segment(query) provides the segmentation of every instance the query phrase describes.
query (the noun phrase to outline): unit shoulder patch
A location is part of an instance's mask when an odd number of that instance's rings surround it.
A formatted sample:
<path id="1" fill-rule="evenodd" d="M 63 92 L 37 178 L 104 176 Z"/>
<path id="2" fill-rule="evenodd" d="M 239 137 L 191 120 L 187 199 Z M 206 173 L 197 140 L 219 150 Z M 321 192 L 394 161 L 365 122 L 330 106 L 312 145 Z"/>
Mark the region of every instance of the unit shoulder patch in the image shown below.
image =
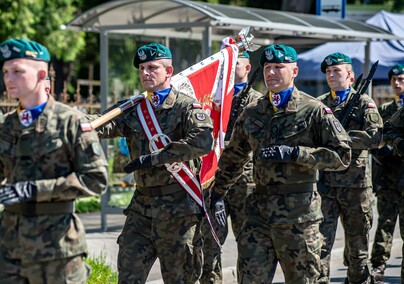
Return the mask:
<path id="1" fill-rule="evenodd" d="M 334 120 L 333 123 L 335 127 L 335 128 L 340 134 L 342 131 L 342 127 L 341 123 L 337 120 Z"/>
<path id="2" fill-rule="evenodd" d="M 101 146 L 99 142 L 93 142 L 91 145 L 91 150 L 94 155 L 101 156 L 102 152 L 102 150 Z"/>
<path id="3" fill-rule="evenodd" d="M 195 117 L 198 121 L 205 121 L 206 119 L 206 114 L 202 113 L 197 113 L 196 112 Z"/>
<path id="4" fill-rule="evenodd" d="M 369 117 L 370 121 L 373 121 L 371 122 L 375 123 L 379 122 L 379 115 L 377 113 L 373 112 L 371 113 L 369 113 Z"/>

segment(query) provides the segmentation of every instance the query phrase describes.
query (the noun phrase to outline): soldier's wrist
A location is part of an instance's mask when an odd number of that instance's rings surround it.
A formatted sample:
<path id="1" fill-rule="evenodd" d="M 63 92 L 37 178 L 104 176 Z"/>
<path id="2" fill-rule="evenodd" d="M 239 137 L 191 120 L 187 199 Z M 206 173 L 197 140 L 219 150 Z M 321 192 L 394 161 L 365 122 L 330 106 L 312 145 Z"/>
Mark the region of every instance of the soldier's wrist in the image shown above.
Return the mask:
<path id="1" fill-rule="evenodd" d="M 395 147 L 398 154 L 398 155 L 403 156 L 404 156 L 404 139 L 400 139 L 402 140 L 400 141 L 396 144 L 396 147 Z"/>
<path id="2" fill-rule="evenodd" d="M 294 162 L 298 161 L 299 159 L 300 156 L 301 158 L 301 151 L 300 146 L 295 146 L 292 148 L 294 148 L 292 152 L 292 158 Z"/>
<path id="3" fill-rule="evenodd" d="M 214 188 L 213 187 L 210 193 L 212 202 L 213 201 L 217 201 L 215 200 L 223 199 L 224 195 L 223 193 L 219 192 L 217 192 L 218 190 Z"/>
<path id="4" fill-rule="evenodd" d="M 400 142 L 404 141 L 404 139 L 400 137 L 398 137 L 394 139 L 391 144 L 396 151 L 398 150 L 398 146 L 400 143 Z"/>

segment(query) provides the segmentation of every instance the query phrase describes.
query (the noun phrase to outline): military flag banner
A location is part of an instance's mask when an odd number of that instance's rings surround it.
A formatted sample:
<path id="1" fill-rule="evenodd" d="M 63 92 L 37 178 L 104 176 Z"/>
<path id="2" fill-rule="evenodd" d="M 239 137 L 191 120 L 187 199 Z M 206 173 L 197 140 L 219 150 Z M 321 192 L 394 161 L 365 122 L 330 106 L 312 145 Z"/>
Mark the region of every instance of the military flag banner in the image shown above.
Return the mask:
<path id="1" fill-rule="evenodd" d="M 214 150 L 202 158 L 203 162 L 200 177 L 202 188 L 206 188 L 213 181 L 219 157 L 221 152 L 224 147 L 224 136 L 226 131 L 230 113 L 234 83 L 234 73 L 239 49 L 236 44 L 230 44 L 217 53 L 179 73 L 172 78 L 171 83 L 173 87 L 187 94 L 196 98 L 201 104 L 204 110 L 209 114 L 213 121 Z"/>

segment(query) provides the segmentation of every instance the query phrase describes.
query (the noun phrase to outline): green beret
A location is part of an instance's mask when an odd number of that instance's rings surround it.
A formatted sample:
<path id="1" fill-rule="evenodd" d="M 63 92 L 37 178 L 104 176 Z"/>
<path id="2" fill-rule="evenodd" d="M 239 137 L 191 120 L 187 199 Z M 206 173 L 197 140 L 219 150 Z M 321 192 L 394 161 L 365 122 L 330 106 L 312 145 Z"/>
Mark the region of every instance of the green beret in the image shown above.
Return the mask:
<path id="1" fill-rule="evenodd" d="M 263 53 L 261 55 L 260 60 L 260 64 L 263 68 L 265 62 L 272 63 L 292 63 L 297 61 L 298 57 L 296 52 L 294 48 L 281 44 L 273 44 L 275 45 L 270 45 L 264 49 Z"/>
<path id="2" fill-rule="evenodd" d="M 0 64 L 2 65 L 5 61 L 20 58 L 32 59 L 33 60 L 49 62 L 50 60 L 50 55 L 46 47 L 36 42 L 23 39 L 9 39 L 0 44 Z"/>
<path id="3" fill-rule="evenodd" d="M 391 68 L 388 73 L 388 77 L 390 81 L 392 79 L 390 78 L 394 75 L 399 75 L 404 74 L 404 64 L 397 64 Z"/>
<path id="4" fill-rule="evenodd" d="M 321 71 L 324 73 L 326 73 L 326 67 L 329 66 L 345 64 L 352 64 L 352 62 L 351 58 L 346 55 L 342 53 L 337 52 L 332 54 L 331 54 L 326 57 L 325 58 L 321 64 Z"/>
<path id="5" fill-rule="evenodd" d="M 154 43 L 150 43 L 150 44 L 139 47 L 135 55 L 134 62 L 134 66 L 139 69 L 139 64 L 159 59 L 171 59 L 172 57 L 171 51 L 166 47 L 163 45 Z"/>
<path id="6" fill-rule="evenodd" d="M 249 59 L 250 57 L 249 53 L 245 51 L 240 53 L 239 52 L 238 58 L 245 58 Z"/>

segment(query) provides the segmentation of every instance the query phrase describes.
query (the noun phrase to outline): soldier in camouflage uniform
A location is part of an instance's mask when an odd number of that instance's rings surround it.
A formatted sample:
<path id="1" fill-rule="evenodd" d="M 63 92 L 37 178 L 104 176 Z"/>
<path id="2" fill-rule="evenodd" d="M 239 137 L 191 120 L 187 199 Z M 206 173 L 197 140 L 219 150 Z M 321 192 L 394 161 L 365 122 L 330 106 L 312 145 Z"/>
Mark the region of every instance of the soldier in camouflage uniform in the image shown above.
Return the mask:
<path id="1" fill-rule="evenodd" d="M 202 218 L 201 209 L 186 192 L 164 165 L 185 161 L 194 175 L 198 176 L 201 165 L 200 157 L 213 149 L 212 124 L 211 120 L 196 99 L 190 97 L 173 88 L 170 84 L 170 79 L 173 74 L 171 51 L 163 45 L 152 43 L 138 48 L 134 60 L 134 66 L 139 69 L 141 83 L 148 93 L 148 97 L 162 132 L 173 141 L 157 152 L 150 153 L 149 140 L 144 130 L 136 107 L 98 128 L 99 137 L 103 138 L 126 137 L 132 161 L 125 168 L 126 172 L 134 172 L 137 187 L 129 206 L 123 211 L 127 218 L 122 232 L 118 239 L 119 248 L 118 261 L 119 283 L 145 283 L 150 270 L 155 260 L 159 258 L 163 281 L 167 283 L 196 283 L 202 274 L 202 239 L 201 230 Z"/>
<path id="2" fill-rule="evenodd" d="M 375 234 L 371 258 L 371 262 L 373 267 L 372 272 L 374 279 L 380 283 L 384 283 L 384 271 L 386 267 L 386 263 L 390 256 L 392 245 L 394 230 L 398 216 L 399 218 L 400 231 L 402 240 L 404 241 L 404 189 L 398 185 L 403 175 L 403 169 L 404 163 L 391 146 L 387 144 L 373 152 L 373 162 L 372 166 L 376 169 L 377 179 L 373 179 L 374 186 L 380 186 L 376 192 L 377 198 L 377 207 L 379 215 L 377 228 Z M 380 114 L 385 122 L 397 111 L 403 107 L 404 103 L 404 64 L 396 64 L 388 73 L 389 80 L 395 94 L 394 99 L 382 105 L 379 109 Z M 404 275 L 402 269 L 402 276 Z"/>
<path id="3" fill-rule="evenodd" d="M 102 151 L 96 132 L 92 130 L 82 113 L 56 101 L 45 90 L 45 83 L 50 57 L 46 48 L 36 42 L 17 39 L 4 41 L 0 46 L 0 60 L 8 96 L 19 101 L 18 108 L 0 117 L 0 201 L 5 207 L 0 219 L 0 283 L 86 283 L 91 269 L 84 263 L 83 258 L 87 253 L 84 226 L 74 211 L 74 200 L 79 197 L 92 196 L 103 192 L 107 184 L 107 162 Z"/>
<path id="4" fill-rule="evenodd" d="M 346 263 L 348 267 L 346 283 L 370 283 L 369 256 L 368 252 L 369 242 L 369 231 L 372 225 L 372 194 L 371 171 L 369 160 L 369 149 L 377 148 L 381 141 L 383 122 L 374 102 L 368 95 L 364 94 L 360 98 L 346 129 L 352 141 L 352 159 L 351 164 L 347 170 L 338 172 L 325 172 L 321 176 L 319 188 L 322 199 L 322 210 L 324 219 L 319 228 L 325 239 L 321 253 L 322 271 L 319 283 L 329 283 L 331 251 L 335 240 L 338 218 L 341 217 L 341 222 L 345 233 Z M 340 118 L 348 102 L 356 91 L 351 86 L 354 81 L 354 73 L 352 69 L 352 62 L 349 57 L 341 53 L 333 53 L 326 57 L 321 64 L 321 71 L 326 74 L 326 78 L 331 91 L 317 98 L 332 109 L 336 117 Z"/>
<path id="5" fill-rule="evenodd" d="M 239 54 L 235 72 L 235 80 L 234 93 L 228 126 L 225 138 L 225 145 L 227 146 L 236 120 L 244 108 L 250 103 L 263 95 L 259 92 L 255 90 L 248 85 L 248 77 L 251 70 L 250 57 L 246 51 Z M 230 215 L 233 233 L 237 237 L 244 220 L 244 201 L 248 195 L 252 192 L 254 185 L 252 178 L 252 158 L 244 167 L 243 173 L 238 180 L 227 193 L 225 197 L 225 204 L 228 216 Z M 203 274 L 200 280 L 200 284 L 207 283 L 222 283 L 222 275 L 221 252 L 211 233 L 206 221 L 203 228 L 205 240 L 204 245 L 204 257 Z M 227 225 L 223 227 L 217 226 L 215 230 L 222 244 L 226 241 L 228 230 Z M 209 205 L 209 189 L 204 192 L 207 208 Z"/>
<path id="6" fill-rule="evenodd" d="M 245 199 L 245 220 L 237 239 L 238 249 L 238 283 L 271 283 L 277 263 L 279 262 L 285 275 L 285 283 L 316 283 L 320 269 L 320 253 L 322 237 L 319 231 L 319 224 L 322 220 L 320 196 L 317 191 L 316 185 L 319 169 L 336 170 L 346 169 L 350 162 L 349 138 L 330 109 L 314 98 L 298 90 L 293 81 L 298 73 L 296 52 L 292 47 L 277 44 L 266 47 L 260 59 L 266 85 L 269 90 L 267 94 L 247 106 L 241 114 L 235 125 L 229 144 L 224 150 L 219 161 L 219 168 L 216 174 L 211 199 L 211 208 L 219 222 L 225 222 L 224 194 L 238 180 L 244 169 L 244 165 L 251 159 L 250 152 L 253 152 L 253 180 L 256 185 L 255 190 Z"/>

